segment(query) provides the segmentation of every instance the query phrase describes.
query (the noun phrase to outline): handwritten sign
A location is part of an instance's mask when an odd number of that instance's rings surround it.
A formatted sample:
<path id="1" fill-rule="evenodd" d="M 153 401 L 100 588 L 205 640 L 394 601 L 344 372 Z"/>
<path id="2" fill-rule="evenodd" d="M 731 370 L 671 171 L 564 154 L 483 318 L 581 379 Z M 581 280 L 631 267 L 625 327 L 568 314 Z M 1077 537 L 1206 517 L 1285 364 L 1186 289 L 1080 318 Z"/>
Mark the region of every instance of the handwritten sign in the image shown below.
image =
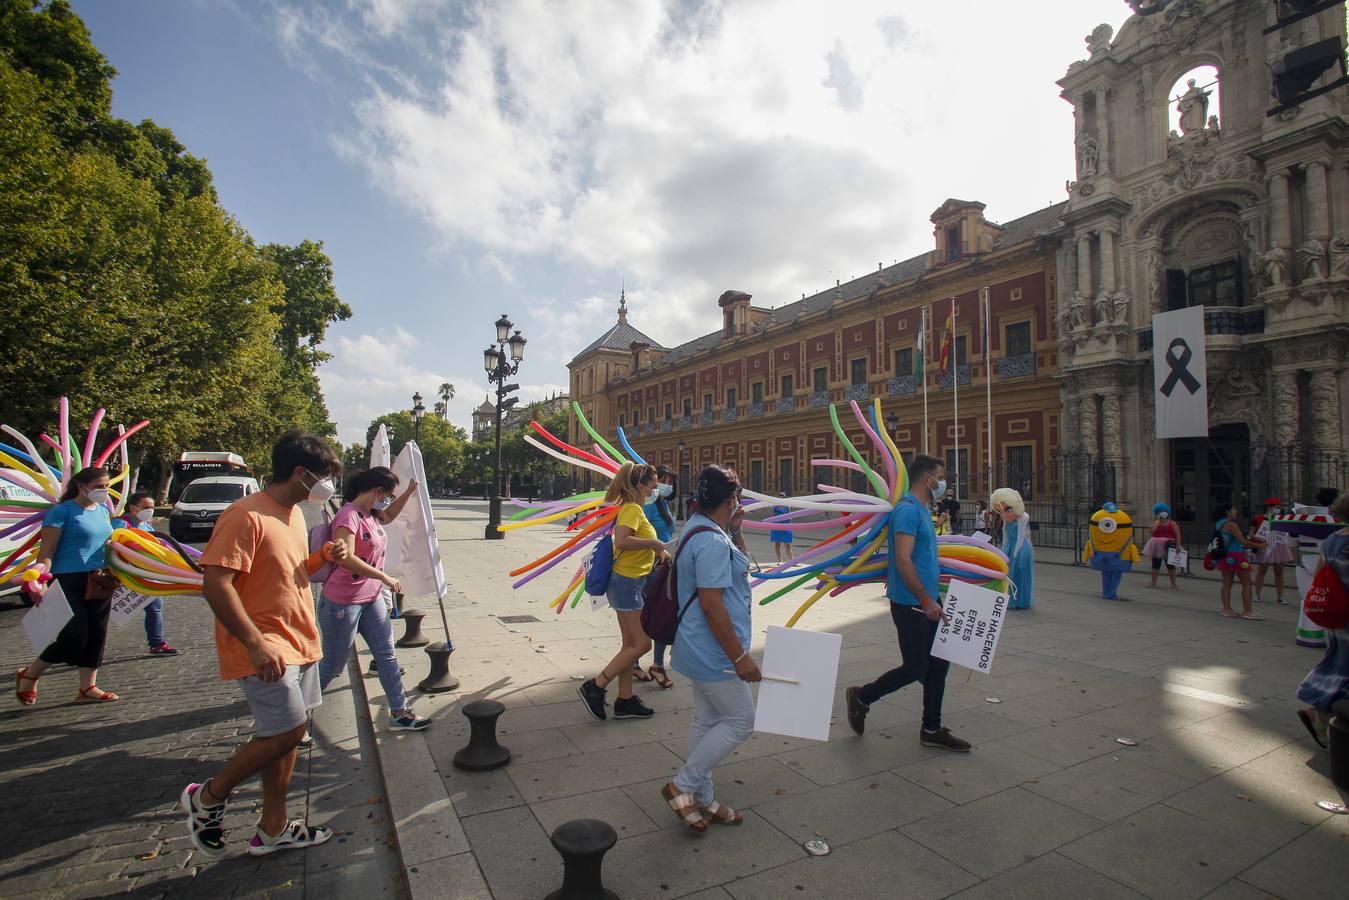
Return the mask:
<path id="1" fill-rule="evenodd" d="M 120 584 L 112 593 L 110 604 L 110 621 L 113 626 L 122 626 L 136 613 L 152 602 L 155 598 L 132 590 Z"/>
<path id="2" fill-rule="evenodd" d="M 986 674 L 990 672 L 998 641 L 1006 620 L 1008 597 L 995 591 L 958 581 L 952 581 L 943 604 L 943 609 L 948 619 L 939 629 L 931 649 L 932 655 Z"/>

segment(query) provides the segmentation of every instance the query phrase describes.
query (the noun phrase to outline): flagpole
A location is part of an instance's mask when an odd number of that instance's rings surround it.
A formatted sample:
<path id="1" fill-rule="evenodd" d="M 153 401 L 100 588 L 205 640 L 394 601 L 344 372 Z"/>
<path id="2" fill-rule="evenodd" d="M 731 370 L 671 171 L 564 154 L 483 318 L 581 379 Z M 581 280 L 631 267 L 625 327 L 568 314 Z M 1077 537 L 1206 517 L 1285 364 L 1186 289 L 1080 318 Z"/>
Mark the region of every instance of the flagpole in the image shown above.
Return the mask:
<path id="1" fill-rule="evenodd" d="M 957 308 L 956 299 L 953 295 L 951 299 L 951 355 L 955 357 L 952 368 L 953 380 L 953 389 L 954 445 L 953 464 L 956 490 L 955 495 L 956 500 L 960 500 L 959 439 L 958 393 L 959 365 L 955 333 L 957 322 Z"/>
<path id="2" fill-rule="evenodd" d="M 991 355 L 990 330 L 991 306 L 989 289 L 986 285 L 983 289 L 983 336 L 986 365 L 986 416 L 988 433 L 987 442 L 988 451 L 987 460 L 989 475 L 989 491 L 992 492 L 992 481 L 995 464 L 994 447 L 994 422 L 992 414 L 991 391 L 993 376 L 993 361 Z"/>
<path id="3" fill-rule="evenodd" d="M 925 304 L 920 310 L 921 315 L 920 336 L 923 344 L 920 350 L 922 362 L 923 418 L 924 429 L 923 436 L 923 455 L 930 455 L 929 433 L 928 393 L 926 371 L 926 363 L 928 356 L 927 348 L 929 343 L 928 336 L 929 331 L 927 326 L 928 312 Z"/>

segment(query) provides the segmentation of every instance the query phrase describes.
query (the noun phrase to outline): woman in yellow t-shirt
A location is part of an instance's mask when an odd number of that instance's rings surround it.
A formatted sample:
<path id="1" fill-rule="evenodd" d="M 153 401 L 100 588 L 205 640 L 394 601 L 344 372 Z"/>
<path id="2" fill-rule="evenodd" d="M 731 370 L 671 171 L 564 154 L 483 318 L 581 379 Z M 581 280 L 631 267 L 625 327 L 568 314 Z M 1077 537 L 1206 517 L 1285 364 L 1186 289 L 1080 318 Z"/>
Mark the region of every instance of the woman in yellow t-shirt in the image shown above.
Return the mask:
<path id="1" fill-rule="evenodd" d="M 618 617 L 623 646 L 597 676 L 580 684 L 578 693 L 591 716 L 598 720 L 606 720 L 605 688 L 613 680 L 618 680 L 618 695 L 613 705 L 614 718 L 648 718 L 654 714 L 632 691 L 633 666 L 652 646 L 640 623 L 644 587 L 657 559 L 668 559 L 669 555 L 646 516 L 643 507 L 655 492 L 659 480 L 655 466 L 625 463 L 614 476 L 605 498 L 606 505 L 621 504 L 613 534 L 614 564 L 606 596 Z"/>

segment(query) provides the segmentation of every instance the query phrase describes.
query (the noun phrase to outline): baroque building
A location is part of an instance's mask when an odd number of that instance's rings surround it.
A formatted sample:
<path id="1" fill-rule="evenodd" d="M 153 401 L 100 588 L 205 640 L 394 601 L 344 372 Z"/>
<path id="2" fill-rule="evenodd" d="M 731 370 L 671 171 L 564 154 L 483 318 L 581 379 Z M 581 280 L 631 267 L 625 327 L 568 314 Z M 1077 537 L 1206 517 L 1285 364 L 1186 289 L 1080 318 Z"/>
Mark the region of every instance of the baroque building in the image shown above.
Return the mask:
<path id="1" fill-rule="evenodd" d="M 1271 117 L 1270 64 L 1294 48 L 1346 33 L 1342 5 L 1267 35 L 1262 32 L 1275 22 L 1275 4 L 1249 0 L 1175 0 L 1162 15 L 1130 17 L 1117 36 L 1102 24 L 1087 39 L 1089 58 L 1072 64 L 1059 85 L 1075 113 L 1077 170 L 1059 232 L 1060 340 L 1064 440 L 1100 456 L 1116 470 L 1119 496 L 1141 509 L 1167 499 L 1182 520 L 1210 521 L 1213 507 L 1232 502 L 1245 509 L 1271 494 L 1305 502 L 1321 486 L 1342 487 L 1349 314 L 1349 166 L 1346 92 L 1339 89 Z M 1204 306 L 1210 428 L 1206 438 L 1155 439 L 1151 317 L 1154 313 L 1198 305 Z M 1182 79 L 1199 66 L 1212 78 Z"/>
<path id="2" fill-rule="evenodd" d="M 503 433 L 519 428 L 527 421 L 540 419 L 561 413 L 567 413 L 570 409 L 570 397 L 564 393 L 555 393 L 544 400 L 535 402 L 523 407 L 518 406 L 507 409 L 503 417 L 502 426 Z M 472 440 L 476 442 L 494 439 L 495 415 L 495 407 L 489 395 L 472 413 Z"/>

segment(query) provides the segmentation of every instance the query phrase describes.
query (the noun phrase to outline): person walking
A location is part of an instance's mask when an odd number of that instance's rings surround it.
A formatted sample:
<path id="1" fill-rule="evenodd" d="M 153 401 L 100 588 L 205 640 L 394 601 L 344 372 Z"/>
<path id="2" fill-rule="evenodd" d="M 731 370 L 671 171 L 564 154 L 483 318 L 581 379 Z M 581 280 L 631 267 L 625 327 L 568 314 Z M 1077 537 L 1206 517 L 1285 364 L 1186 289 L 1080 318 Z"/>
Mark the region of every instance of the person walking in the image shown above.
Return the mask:
<path id="1" fill-rule="evenodd" d="M 793 531 L 788 529 L 770 530 L 769 536 L 775 550 L 776 561 L 782 564 L 784 553 L 788 562 L 794 561 L 793 538 Z M 783 505 L 773 505 L 770 510 L 774 517 L 790 514 L 790 507 Z M 779 498 L 786 498 L 786 492 L 779 492 Z"/>
<path id="2" fill-rule="evenodd" d="M 1288 534 L 1275 530 L 1266 523 L 1271 519 L 1281 514 L 1281 498 L 1273 497 L 1264 500 L 1264 514 L 1256 516 L 1251 525 L 1257 538 L 1265 542 L 1265 547 L 1252 554 L 1257 567 L 1254 582 L 1254 602 L 1262 602 L 1262 594 L 1267 573 L 1273 568 L 1277 604 L 1287 605 L 1284 595 L 1285 567 L 1295 561 Z"/>
<path id="3" fill-rule="evenodd" d="M 1320 747 L 1328 748 L 1328 729 L 1333 706 L 1349 698 L 1349 628 L 1326 628 L 1327 648 L 1323 657 L 1308 674 L 1297 690 L 1296 698 L 1309 705 L 1296 713 L 1299 719 Z M 1339 530 L 1324 539 L 1321 544 L 1317 571 L 1327 565 L 1332 565 L 1345 588 L 1349 591 L 1349 558 L 1343 556 L 1349 545 L 1349 527 Z M 1329 506 L 1329 513 L 1337 522 L 1349 521 L 1349 492 L 1340 496 Z"/>
<path id="4" fill-rule="evenodd" d="M 120 699 L 117 694 L 97 687 L 97 676 L 106 645 L 111 593 L 116 582 L 106 568 L 106 544 L 112 532 L 109 481 L 106 469 L 93 465 L 73 475 L 57 502 L 44 513 L 35 563 L 53 576 L 69 604 L 72 616 L 51 644 L 46 647 L 37 658 L 16 673 L 16 697 L 21 705 L 30 706 L 37 702 L 37 680 L 53 665 L 63 663 L 79 668 L 78 702 L 111 702 Z M 31 593 L 35 605 L 43 603 L 43 589 Z"/>
<path id="5" fill-rule="evenodd" d="M 646 581 L 657 559 L 668 559 L 669 555 L 643 511 L 643 506 L 656 491 L 658 476 L 654 465 L 629 463 L 622 465 L 614 476 L 604 499 L 605 504 L 620 504 L 613 537 L 614 561 L 606 596 L 618 619 L 622 642 L 620 650 L 595 677 L 587 680 L 578 687 L 578 695 L 589 714 L 598 721 L 606 720 L 606 686 L 612 681 L 618 681 L 618 695 L 613 705 L 614 718 L 650 718 L 654 713 L 632 690 L 634 665 L 652 646 L 641 625 L 640 614 L 644 604 L 643 592 Z"/>
<path id="6" fill-rule="evenodd" d="M 1144 557 L 1150 558 L 1152 571 L 1149 587 L 1156 588 L 1161 566 L 1165 563 L 1172 589 L 1178 591 L 1177 568 L 1167 561 L 1169 550 L 1183 546 L 1180 527 L 1171 517 L 1171 509 L 1168 504 L 1160 502 L 1153 506 L 1154 520 L 1149 540 L 1145 543 L 1142 553 Z"/>
<path id="7" fill-rule="evenodd" d="M 131 494 L 127 501 L 123 514 L 114 518 L 112 522 L 114 528 L 124 528 L 149 532 L 155 531 L 152 519 L 154 511 L 154 502 L 151 493 L 138 491 Z M 163 597 L 157 597 L 144 607 L 144 624 L 150 656 L 176 656 L 180 652 L 169 645 L 164 637 L 163 622 Z"/>
<path id="8" fill-rule="evenodd" d="M 696 833 L 705 832 L 709 824 L 740 825 L 744 816 L 716 799 L 711 771 L 752 735 L 755 709 L 748 684 L 762 680 L 757 662 L 749 655 L 752 604 L 748 578 L 749 558 L 730 540 L 729 531 L 739 511 L 737 478 L 724 466 L 710 465 L 701 471 L 695 491 L 697 512 L 684 523 L 684 542 L 675 561 L 680 610 L 684 610 L 673 649 L 672 667 L 691 681 L 694 709 L 684 764 L 660 793 L 684 825 Z"/>
<path id="9" fill-rule="evenodd" d="M 869 705 L 915 681 L 923 684 L 923 711 L 919 739 L 922 745 L 958 752 L 968 752 L 972 745 L 957 737 L 941 724 L 945 682 L 951 663 L 929 654 L 941 622 L 946 621 L 939 598 L 939 567 L 936 536 L 928 509 L 934 500 L 940 501 L 946 490 L 943 462 L 930 456 L 917 455 L 909 466 L 910 488 L 890 514 L 887 574 L 887 594 L 901 654 L 901 666 L 885 673 L 867 685 L 849 687 L 844 694 L 848 721 L 855 733 L 863 735 Z"/>
<path id="10" fill-rule="evenodd" d="M 348 663 L 358 633 L 364 638 L 373 655 L 388 705 L 391 731 L 417 731 L 429 726 L 430 720 L 417 717 L 406 698 L 395 650 L 388 605 L 384 602 L 382 587 L 401 594 L 400 582 L 383 571 L 388 541 L 383 525 L 396 519 L 418 488 L 415 480 L 395 499 L 399 479 L 389 468 L 380 466 L 344 478 L 344 504 L 332 521 L 332 537 L 345 551 L 345 557 L 322 584 L 318 613 L 323 655 L 319 667 L 319 685 L 321 692 Z"/>
<path id="11" fill-rule="evenodd" d="M 1221 542 L 1222 554 L 1217 558 L 1216 566 L 1222 577 L 1220 596 L 1223 617 L 1237 617 L 1231 606 L 1231 596 L 1234 580 L 1241 582 L 1243 611 L 1239 617 L 1250 620 L 1261 620 L 1265 617 L 1252 612 L 1252 596 L 1249 559 L 1245 550 L 1263 548 L 1263 543 L 1246 538 L 1236 520 L 1238 511 L 1235 506 L 1215 508 L 1215 531 Z"/>
<path id="12" fill-rule="evenodd" d="M 643 507 L 644 513 L 655 531 L 657 539 L 667 545 L 674 535 L 675 518 L 669 504 L 669 498 L 675 494 L 676 482 L 673 471 L 661 464 L 657 469 L 658 482 L 654 498 Z M 633 677 L 640 681 L 654 681 L 663 689 L 671 689 L 674 685 L 665 667 L 668 645 L 659 641 L 653 641 L 653 664 L 644 672 L 639 661 L 634 666 Z"/>
<path id="13" fill-rule="evenodd" d="M 331 478 L 341 472 L 340 463 L 325 440 L 297 430 L 281 435 L 271 453 L 272 475 L 267 487 L 232 504 L 220 517 L 199 562 L 204 570 L 204 595 L 216 618 L 215 637 L 222 681 L 237 681 L 255 720 L 254 734 L 211 779 L 187 785 L 179 797 L 192 844 L 208 857 L 225 852 L 223 825 L 228 798 L 240 782 L 261 773 L 263 800 L 262 815 L 246 849 L 251 856 L 322 844 L 332 837 L 331 830 L 287 819 L 286 801 L 298 745 L 304 733 L 309 712 L 322 703 L 317 663 L 322 655 L 309 578 L 326 562 L 341 563 L 347 552 L 344 545 L 332 540 L 311 555 L 300 502 L 326 503 L 335 491 Z"/>

